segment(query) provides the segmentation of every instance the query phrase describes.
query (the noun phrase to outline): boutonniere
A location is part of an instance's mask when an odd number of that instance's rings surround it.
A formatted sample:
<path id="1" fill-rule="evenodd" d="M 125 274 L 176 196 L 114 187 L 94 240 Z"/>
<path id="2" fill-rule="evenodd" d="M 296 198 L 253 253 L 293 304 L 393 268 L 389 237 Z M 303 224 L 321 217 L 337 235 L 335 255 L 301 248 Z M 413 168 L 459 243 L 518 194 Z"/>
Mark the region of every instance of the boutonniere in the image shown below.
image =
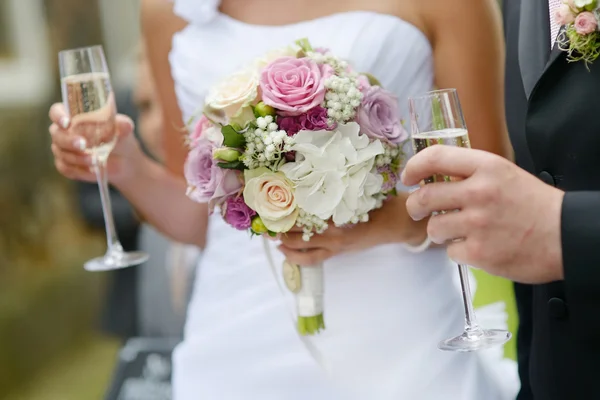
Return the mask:
<path id="1" fill-rule="evenodd" d="M 563 4 L 555 11 L 554 19 L 557 24 L 564 27 L 557 39 L 557 45 L 560 50 L 567 52 L 567 57 L 569 62 L 584 61 L 588 65 L 597 59 L 600 54 L 600 33 L 599 29 L 600 21 L 600 9 L 598 6 L 598 0 L 563 0 Z"/>

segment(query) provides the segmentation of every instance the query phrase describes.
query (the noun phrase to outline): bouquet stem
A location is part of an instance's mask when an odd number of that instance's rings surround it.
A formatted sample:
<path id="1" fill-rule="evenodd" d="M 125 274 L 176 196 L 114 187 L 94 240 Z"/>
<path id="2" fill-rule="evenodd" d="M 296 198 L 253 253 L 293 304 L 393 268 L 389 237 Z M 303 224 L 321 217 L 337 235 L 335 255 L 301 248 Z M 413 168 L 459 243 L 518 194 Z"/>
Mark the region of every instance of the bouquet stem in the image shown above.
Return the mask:
<path id="1" fill-rule="evenodd" d="M 323 285 L 323 264 L 311 266 L 300 266 L 301 287 L 299 291 L 296 295 L 296 299 L 298 314 L 297 328 L 299 333 L 303 336 L 316 334 L 325 328 L 323 312 L 323 298 L 324 294 Z"/>
<path id="2" fill-rule="evenodd" d="M 311 317 L 298 317 L 298 321 L 297 326 L 298 332 L 303 336 L 309 335 L 313 335 L 319 332 L 323 329 L 325 329 L 323 314 L 319 314 L 319 315 Z"/>

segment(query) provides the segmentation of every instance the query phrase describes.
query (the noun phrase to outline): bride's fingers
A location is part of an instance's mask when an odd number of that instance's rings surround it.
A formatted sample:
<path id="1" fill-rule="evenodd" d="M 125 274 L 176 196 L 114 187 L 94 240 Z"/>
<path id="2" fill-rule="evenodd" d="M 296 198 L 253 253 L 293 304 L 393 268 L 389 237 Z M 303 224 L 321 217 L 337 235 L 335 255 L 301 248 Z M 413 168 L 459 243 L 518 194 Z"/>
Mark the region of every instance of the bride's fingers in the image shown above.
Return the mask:
<path id="1" fill-rule="evenodd" d="M 303 266 L 307 266 L 316 265 L 321 263 L 332 257 L 333 255 L 329 250 L 321 248 L 316 248 L 304 250 L 298 250 L 287 247 L 284 244 L 278 247 L 281 252 L 285 255 L 287 260 L 292 263 Z"/>
<path id="2" fill-rule="evenodd" d="M 92 165 L 92 161 L 90 156 L 84 153 L 78 152 L 77 153 L 63 150 L 61 150 L 57 145 L 53 144 L 51 146 L 51 150 L 56 159 L 60 160 L 64 163 L 70 166 L 76 167 L 80 167 L 84 169 L 88 168 Z"/>
<path id="3" fill-rule="evenodd" d="M 92 182 L 96 181 L 95 174 L 91 172 L 89 168 L 78 167 L 69 165 L 57 159 L 55 162 L 55 166 L 59 173 L 68 179 L 81 181 Z"/>
<path id="4" fill-rule="evenodd" d="M 312 239 L 317 235 L 313 236 L 309 242 L 304 241 L 302 238 L 302 233 L 289 231 L 284 234 L 280 235 L 279 240 L 281 240 L 282 244 L 287 247 L 291 249 L 297 250 L 308 249 L 317 247 Z"/>

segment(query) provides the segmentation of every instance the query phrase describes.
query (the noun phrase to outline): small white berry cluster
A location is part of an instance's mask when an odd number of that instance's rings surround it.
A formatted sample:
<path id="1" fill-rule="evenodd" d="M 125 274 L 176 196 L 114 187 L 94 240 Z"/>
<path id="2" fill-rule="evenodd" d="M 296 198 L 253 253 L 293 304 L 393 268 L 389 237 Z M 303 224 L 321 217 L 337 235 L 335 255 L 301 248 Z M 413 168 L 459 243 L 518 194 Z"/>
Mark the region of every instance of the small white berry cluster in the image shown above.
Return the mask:
<path id="1" fill-rule="evenodd" d="M 336 75 L 343 75 L 347 73 L 348 69 L 348 62 L 339 59 L 330 52 L 324 54 L 319 52 L 308 52 L 307 57 L 313 60 L 319 64 L 326 64 L 332 67 Z"/>
<path id="2" fill-rule="evenodd" d="M 390 165 L 395 162 L 398 162 L 401 152 L 399 146 L 393 145 L 388 143 L 382 142 L 385 153 L 377 155 L 375 159 L 375 163 L 377 167 L 382 167 L 386 165 Z"/>
<path id="3" fill-rule="evenodd" d="M 339 76 L 333 75 L 325 81 L 326 92 L 324 106 L 327 110 L 330 123 L 338 122 L 343 123 L 353 119 L 356 115 L 356 109 L 360 106 L 363 95 L 359 88 L 359 83 L 357 78 L 352 76 Z"/>
<path id="4" fill-rule="evenodd" d="M 272 116 L 268 116 L 256 118 L 257 129 L 248 129 L 244 134 L 246 141 L 246 148 L 244 154 L 240 157 L 247 168 L 252 169 L 260 167 L 268 167 L 276 171 L 285 160 L 282 154 L 290 151 L 294 143 L 294 139 L 288 136 L 284 130 L 280 130 Z"/>
<path id="5" fill-rule="evenodd" d="M 302 237 L 304 241 L 310 241 L 310 239 L 315 233 L 320 234 L 324 232 L 328 227 L 327 222 L 316 216 L 309 214 L 302 210 L 300 210 L 296 221 L 296 226 L 303 229 L 303 233 Z"/>

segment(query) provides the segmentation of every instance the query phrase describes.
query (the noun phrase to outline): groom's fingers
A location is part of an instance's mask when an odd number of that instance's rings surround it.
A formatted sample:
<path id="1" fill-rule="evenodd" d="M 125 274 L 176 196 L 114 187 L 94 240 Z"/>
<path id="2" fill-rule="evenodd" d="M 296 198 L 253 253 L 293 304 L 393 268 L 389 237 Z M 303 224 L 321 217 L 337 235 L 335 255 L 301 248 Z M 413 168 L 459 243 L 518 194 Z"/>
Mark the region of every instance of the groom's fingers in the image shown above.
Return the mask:
<path id="1" fill-rule="evenodd" d="M 413 220 L 418 221 L 430 216 L 432 213 L 440 211 L 461 209 L 463 206 L 466 181 L 460 181 L 458 182 L 444 182 L 428 184 L 413 192 L 409 196 L 406 202 L 407 211 Z"/>
<path id="2" fill-rule="evenodd" d="M 419 184 L 421 181 L 434 175 L 442 175 L 454 177 L 466 178 L 473 175 L 479 164 L 482 163 L 489 154 L 478 150 L 457 147 L 444 145 L 436 145 L 425 149 L 414 156 L 409 160 L 402 174 L 402 181 L 405 186 L 413 186 Z"/>
<path id="3" fill-rule="evenodd" d="M 451 211 L 433 216 L 428 220 L 427 232 L 430 239 L 433 243 L 440 244 L 464 239 L 469 233 L 465 220 L 465 212 L 460 211 L 456 212 Z"/>

